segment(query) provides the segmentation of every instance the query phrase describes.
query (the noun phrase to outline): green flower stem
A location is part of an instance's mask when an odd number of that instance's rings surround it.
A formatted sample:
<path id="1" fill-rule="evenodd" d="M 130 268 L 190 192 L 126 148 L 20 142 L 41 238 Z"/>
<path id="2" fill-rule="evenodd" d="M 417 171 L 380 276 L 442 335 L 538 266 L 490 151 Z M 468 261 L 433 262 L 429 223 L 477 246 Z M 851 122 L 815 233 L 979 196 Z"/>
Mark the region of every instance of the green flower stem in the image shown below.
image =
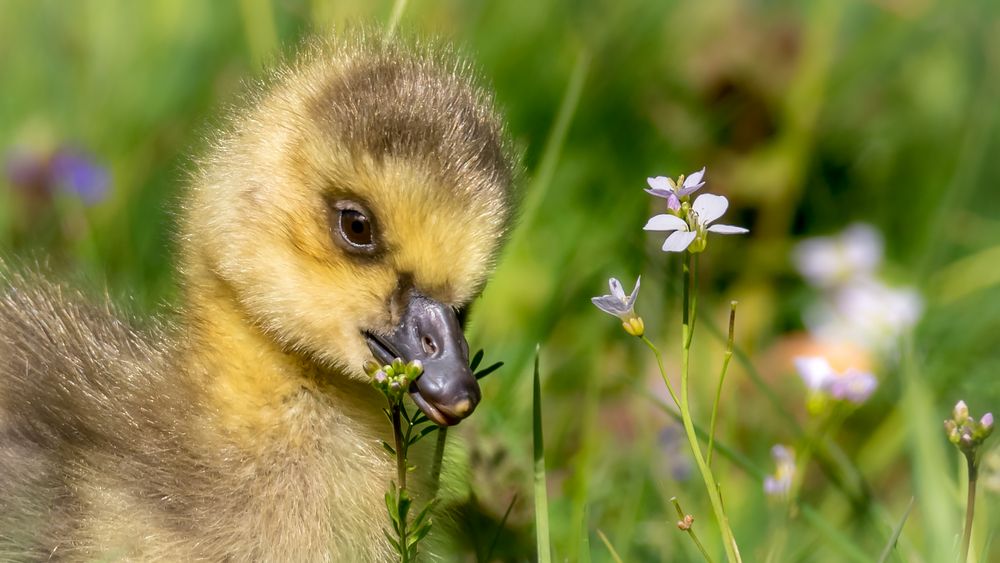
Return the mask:
<path id="1" fill-rule="evenodd" d="M 960 562 L 965 563 L 968 559 L 968 555 L 970 548 L 972 530 L 974 515 L 977 478 L 978 470 L 975 458 L 975 451 L 964 452 L 967 463 L 968 479 L 968 488 L 964 530 Z"/>
<path id="2" fill-rule="evenodd" d="M 687 437 L 710 499 L 714 514 L 719 523 L 728 560 L 732 562 L 742 562 L 736 542 L 723 507 L 720 493 L 712 472 L 706 464 L 698 441 L 690 411 L 688 396 L 689 364 L 692 326 L 690 322 L 693 316 L 690 310 L 692 303 L 690 298 L 691 284 L 695 277 L 692 268 L 691 252 L 685 253 L 683 302 L 682 351 L 682 369 L 680 403 L 681 416 Z"/>
<path id="3" fill-rule="evenodd" d="M 732 300 L 729 321 L 729 329 L 726 349 L 719 379 L 713 404 L 707 450 L 707 465 L 711 468 L 713 456 L 714 439 L 718 409 L 720 403 L 722 387 L 727 373 L 728 367 L 733 356 L 735 320 L 737 302 Z"/>
<path id="4" fill-rule="evenodd" d="M 683 529 L 690 537 L 695 544 L 706 561 L 710 563 L 713 561 L 704 546 L 700 541 L 695 532 L 693 526 L 689 526 L 685 529 Z M 682 523 L 686 516 L 686 515 L 679 503 L 679 501 L 675 496 L 670 499 L 673 504 L 677 513 L 679 519 Z"/>
<path id="5" fill-rule="evenodd" d="M 402 405 L 395 401 L 390 407 L 394 437 L 397 466 L 397 477 L 399 484 L 400 493 L 406 489 L 406 453 L 404 449 L 404 439 L 401 427 L 401 416 L 400 412 Z"/>
<path id="6" fill-rule="evenodd" d="M 655 356 L 660 374 L 674 403 L 677 408 L 680 408 L 680 402 L 667 375 L 666 371 L 663 364 L 661 354 L 655 345 L 645 336 L 640 336 L 641 340 L 649 347 Z"/>

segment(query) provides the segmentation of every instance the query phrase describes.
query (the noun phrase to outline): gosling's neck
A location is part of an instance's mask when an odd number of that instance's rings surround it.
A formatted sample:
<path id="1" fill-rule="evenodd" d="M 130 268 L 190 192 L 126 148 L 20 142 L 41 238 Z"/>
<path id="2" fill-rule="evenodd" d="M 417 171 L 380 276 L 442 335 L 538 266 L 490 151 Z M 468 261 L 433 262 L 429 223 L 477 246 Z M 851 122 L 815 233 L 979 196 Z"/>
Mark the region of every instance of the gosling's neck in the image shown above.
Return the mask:
<path id="1" fill-rule="evenodd" d="M 301 434 L 304 425 L 311 431 L 322 430 L 297 419 L 308 417 L 314 421 L 317 412 L 326 410 L 327 420 L 349 424 L 354 431 L 363 434 L 381 435 L 384 422 L 380 415 L 381 398 L 372 387 L 341 374 L 325 370 L 299 355 L 286 351 L 243 314 L 230 288 L 213 274 L 206 272 L 192 272 L 189 268 L 186 289 L 186 306 L 183 319 L 186 345 L 182 347 L 186 366 L 198 379 L 215 422 L 230 436 L 244 436 L 249 440 L 268 438 L 283 439 L 293 433 Z M 296 440 L 308 437 L 295 435 Z"/>

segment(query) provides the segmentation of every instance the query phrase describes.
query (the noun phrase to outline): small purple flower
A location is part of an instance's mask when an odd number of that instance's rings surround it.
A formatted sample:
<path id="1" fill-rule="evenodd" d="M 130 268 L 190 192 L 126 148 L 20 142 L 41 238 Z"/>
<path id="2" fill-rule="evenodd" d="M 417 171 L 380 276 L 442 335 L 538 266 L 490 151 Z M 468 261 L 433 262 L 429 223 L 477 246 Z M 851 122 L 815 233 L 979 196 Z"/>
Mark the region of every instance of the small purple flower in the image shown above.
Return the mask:
<path id="1" fill-rule="evenodd" d="M 690 251 L 697 252 L 704 250 L 704 241 L 707 232 L 713 232 L 721 234 L 740 234 L 749 233 L 748 229 L 727 225 L 709 225 L 720 218 L 728 208 L 728 201 L 725 197 L 712 194 L 703 194 L 696 198 L 689 212 L 687 221 L 675 215 L 667 214 L 656 215 L 649 219 L 643 230 L 650 231 L 660 231 L 673 232 L 667 237 L 661 249 L 666 252 L 680 252 L 686 250 L 696 239 L 700 239 L 701 243 Z"/>
<path id="2" fill-rule="evenodd" d="M 51 173 L 57 184 L 63 191 L 77 195 L 83 202 L 89 205 L 96 204 L 104 198 L 109 184 L 109 176 L 107 170 L 95 162 L 91 156 L 81 152 L 70 149 L 62 148 L 53 155 L 50 162 Z"/>
<path id="3" fill-rule="evenodd" d="M 866 401 L 877 387 L 877 381 L 873 374 L 851 368 L 841 373 L 836 372 L 825 358 L 816 356 L 795 357 L 795 364 L 801 378 L 811 392 L 817 394 L 826 394 L 837 400 L 845 400 L 855 404 L 860 404 Z"/>
<path id="4" fill-rule="evenodd" d="M 647 184 L 651 187 L 646 192 L 656 197 L 667 199 L 669 209 L 677 212 L 680 208 L 680 198 L 690 195 L 706 184 L 703 180 L 706 169 L 704 166 L 702 169 L 689 175 L 686 178 L 682 175 L 676 182 L 672 179 L 664 176 L 660 176 L 647 178 Z"/>
<path id="5" fill-rule="evenodd" d="M 774 445 L 771 450 L 771 454 L 776 466 L 776 470 L 774 474 L 766 477 L 764 481 L 764 490 L 767 495 L 772 496 L 784 496 L 788 494 L 792 487 L 796 470 L 794 458 L 794 452 L 791 448 L 781 445 Z"/>
<path id="6" fill-rule="evenodd" d="M 6 159 L 5 174 L 10 184 L 32 197 L 42 200 L 48 200 L 59 191 L 76 196 L 87 205 L 96 204 L 105 197 L 109 184 L 109 175 L 106 169 L 95 161 L 93 157 L 81 151 L 65 147 L 61 147 L 53 153 L 48 153 L 18 149 L 9 152 Z"/>

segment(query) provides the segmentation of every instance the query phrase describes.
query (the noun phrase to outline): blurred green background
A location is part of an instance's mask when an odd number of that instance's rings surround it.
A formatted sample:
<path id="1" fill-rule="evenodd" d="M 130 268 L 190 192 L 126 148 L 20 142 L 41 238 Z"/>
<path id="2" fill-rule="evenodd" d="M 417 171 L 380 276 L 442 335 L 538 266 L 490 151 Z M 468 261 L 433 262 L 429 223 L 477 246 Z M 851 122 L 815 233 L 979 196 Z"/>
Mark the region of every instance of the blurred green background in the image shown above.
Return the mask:
<path id="1" fill-rule="evenodd" d="M 626 561 L 686 561 L 696 556 L 667 499 L 678 496 L 717 559 L 722 556 L 706 498 L 677 427 L 650 397 L 665 397 L 649 352 L 589 303 L 615 275 L 629 288 L 643 274 L 639 311 L 676 374 L 680 256 L 660 253 L 661 237 L 642 232 L 644 221 L 664 205 L 643 192 L 646 176 L 687 174 L 707 164 L 708 189 L 731 199 L 726 222 L 751 228 L 750 236 L 714 238 L 702 264 L 693 387 L 696 419 L 706 423 L 723 346 L 711 327 L 724 325 L 730 299 L 740 300 L 736 342 L 748 361 L 735 361 L 722 396 L 719 442 L 734 452 L 714 463 L 745 561 L 875 561 L 912 496 L 917 499 L 892 560 L 951 561 L 965 503 L 959 460 L 940 426 L 959 397 L 977 414 L 1000 408 L 1000 3 L 991 1 L 871 0 L 658 2 L 634 0 L 542 1 L 412 0 L 401 13 L 403 32 L 444 36 L 474 60 L 493 87 L 523 156 L 525 196 L 521 221 L 491 284 L 473 310 L 470 340 L 507 365 L 484 382 L 485 400 L 478 414 L 462 427 L 472 474 L 464 514 L 467 559 L 483 558 L 512 499 L 516 498 L 492 556 L 509 561 L 534 559 L 531 489 L 531 361 L 540 342 L 550 503 L 556 560 L 610 560 L 597 532 L 602 531 Z M 178 193 L 219 117 L 274 60 L 290 55 L 302 38 L 364 23 L 386 25 L 394 6 L 388 1 L 0 1 L 0 146 L 7 164 L 0 185 L 0 253 L 41 262 L 148 315 L 175 300 L 172 232 Z M 817 297 L 794 270 L 789 253 L 802 237 L 834 233 L 855 220 L 871 223 L 886 237 L 886 279 L 918 288 L 925 301 L 922 321 L 894 353 L 870 359 L 880 381 L 878 392 L 828 436 L 837 446 L 810 465 L 796 509 L 765 497 L 759 479 L 774 468 L 768 451 L 774 443 L 799 444 L 816 426 L 805 410 L 805 389 L 786 361 L 803 337 L 802 310 Z M 973 549 L 981 561 L 1000 560 L 998 488 L 982 489 Z M 36 175 L 52 155 L 69 155 L 71 188 L 53 189 Z"/>

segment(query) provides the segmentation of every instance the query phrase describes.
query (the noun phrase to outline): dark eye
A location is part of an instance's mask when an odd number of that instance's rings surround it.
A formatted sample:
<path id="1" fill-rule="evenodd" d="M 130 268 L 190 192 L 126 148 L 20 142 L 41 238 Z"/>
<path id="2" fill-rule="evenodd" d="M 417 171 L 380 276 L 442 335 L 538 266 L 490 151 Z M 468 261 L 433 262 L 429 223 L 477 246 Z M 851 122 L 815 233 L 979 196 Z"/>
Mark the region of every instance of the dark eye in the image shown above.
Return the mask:
<path id="1" fill-rule="evenodd" d="M 350 244 L 359 247 L 368 247 L 372 245 L 373 241 L 371 223 L 366 215 L 359 211 L 351 209 L 341 209 L 339 215 L 339 228 L 341 236 Z"/>

